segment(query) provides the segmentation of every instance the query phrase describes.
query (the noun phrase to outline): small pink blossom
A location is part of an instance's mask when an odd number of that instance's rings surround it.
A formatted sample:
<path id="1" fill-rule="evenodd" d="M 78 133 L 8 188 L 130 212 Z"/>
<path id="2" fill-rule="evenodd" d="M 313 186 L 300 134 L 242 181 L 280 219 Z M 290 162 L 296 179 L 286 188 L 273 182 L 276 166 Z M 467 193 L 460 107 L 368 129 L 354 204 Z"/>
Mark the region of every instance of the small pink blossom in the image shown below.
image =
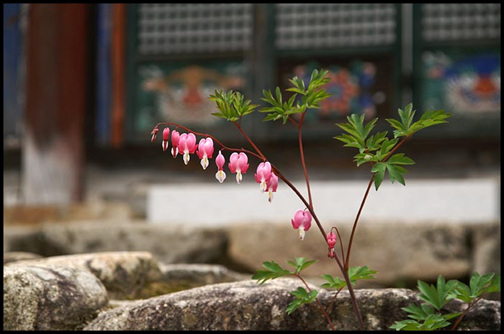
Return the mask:
<path id="1" fill-rule="evenodd" d="M 163 151 L 166 151 L 168 147 L 168 142 L 170 130 L 167 126 L 163 131 L 163 138 L 162 145 Z"/>
<path id="2" fill-rule="evenodd" d="M 294 218 L 291 221 L 293 228 L 299 230 L 299 238 L 304 241 L 305 231 L 309 230 L 311 226 L 312 217 L 311 213 L 307 210 L 306 209 L 304 210 L 300 209 L 295 212 Z"/>
<path id="3" fill-rule="evenodd" d="M 171 152 L 173 157 L 174 157 L 175 159 L 179 152 L 179 150 L 178 148 L 180 135 L 178 131 L 174 130 L 173 130 L 171 135 L 172 147 Z"/>
<path id="4" fill-rule="evenodd" d="M 337 238 L 336 234 L 333 232 L 329 232 L 328 234 L 327 232 L 326 238 L 328 246 L 328 257 L 333 258 L 335 257 L 334 248 Z"/>
<path id="5" fill-rule="evenodd" d="M 258 165 L 255 176 L 256 183 L 260 183 L 260 186 L 261 192 L 265 192 L 267 189 L 267 182 L 270 178 L 272 174 L 271 168 L 271 164 L 267 161 L 266 162 L 262 162 Z"/>
<path id="6" fill-rule="evenodd" d="M 326 236 L 327 243 L 329 248 L 333 248 L 335 246 L 337 238 L 336 234 L 333 232 L 328 232 Z"/>
<path id="7" fill-rule="evenodd" d="M 187 165 L 190 160 L 190 154 L 192 154 L 196 151 L 197 147 L 196 142 L 196 138 L 194 134 L 192 133 L 184 133 L 180 135 L 179 140 L 178 146 L 179 152 L 183 153 L 183 159 L 185 164 Z"/>
<path id="8" fill-rule="evenodd" d="M 278 187 L 278 177 L 272 172 L 270 177 L 266 182 L 266 184 L 268 192 L 268 199 L 271 204 L 273 197 L 273 192 L 277 192 L 276 191 Z"/>
<path id="9" fill-rule="evenodd" d="M 229 170 L 230 168 L 231 173 L 236 173 L 236 180 L 238 184 L 240 184 L 242 180 L 242 174 L 245 174 L 249 167 L 247 155 L 243 152 L 238 153 L 234 152 L 230 157 L 230 163 L 228 164 Z"/>
<path id="10" fill-rule="evenodd" d="M 223 167 L 225 163 L 225 159 L 220 150 L 219 153 L 215 160 L 215 162 L 218 168 L 218 170 L 215 176 L 216 176 L 216 179 L 222 184 L 226 177 L 226 173 L 223 171 Z"/>
<path id="11" fill-rule="evenodd" d="M 213 140 L 210 138 L 202 138 L 199 143 L 197 152 L 196 152 L 198 156 L 201 160 L 201 165 L 204 170 L 208 167 L 208 163 L 209 165 L 208 159 L 212 157 L 214 150 Z"/>
<path id="12" fill-rule="evenodd" d="M 157 134 L 159 130 L 158 128 L 154 128 L 151 133 L 152 137 L 151 138 L 151 142 L 154 142 L 156 138 Z"/>

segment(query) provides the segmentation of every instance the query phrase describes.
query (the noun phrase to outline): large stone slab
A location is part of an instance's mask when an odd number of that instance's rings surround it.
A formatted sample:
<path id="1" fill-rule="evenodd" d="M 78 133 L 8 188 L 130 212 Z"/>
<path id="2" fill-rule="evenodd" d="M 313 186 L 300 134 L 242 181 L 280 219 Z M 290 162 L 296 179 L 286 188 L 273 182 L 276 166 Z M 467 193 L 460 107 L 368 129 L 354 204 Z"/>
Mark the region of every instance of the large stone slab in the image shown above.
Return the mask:
<path id="1" fill-rule="evenodd" d="M 3 263 L 6 264 L 12 262 L 20 261 L 25 260 L 34 260 L 42 258 L 43 257 L 39 255 L 34 253 L 26 252 L 8 252 L 3 254 Z"/>
<path id="2" fill-rule="evenodd" d="M 87 270 L 53 265 L 40 266 L 26 265 L 5 266 L 3 283 L 4 287 L 3 320 L 3 330 L 72 330 L 81 329 L 85 324 L 96 316 L 99 310 L 107 305 L 108 301 L 107 291 L 101 282 Z"/>
<path id="3" fill-rule="evenodd" d="M 125 304 L 109 311 L 104 312 L 83 329 L 88 330 L 326 330 L 330 329 L 326 320 L 315 304 L 301 306 L 289 316 L 285 310 L 294 297 L 289 293 L 302 285 L 298 279 L 277 279 L 260 286 L 254 281 L 215 284 Z M 362 314 L 366 330 L 386 330 L 396 321 L 406 319 L 406 313 L 400 309 L 412 303 L 419 303 L 415 291 L 404 289 L 389 289 L 375 290 L 361 289 L 355 291 Z M 359 327 L 355 317 L 348 291 L 341 291 L 331 307 L 335 292 L 319 289 L 318 299 L 325 308 L 335 328 L 339 330 L 358 330 Z M 469 312 L 459 329 L 481 329 L 494 330 L 500 328 L 500 302 L 482 301 L 482 307 L 476 312 Z M 452 307 L 461 309 L 461 304 Z M 317 288 L 310 284 L 311 289 Z M 481 317 L 483 311 L 486 317 Z"/>
<path id="4" fill-rule="evenodd" d="M 95 275 L 103 284 L 106 288 L 111 299 L 134 299 L 145 295 L 151 284 L 154 284 L 162 279 L 162 275 L 157 262 L 149 252 L 107 252 L 105 253 L 82 254 L 50 257 L 36 260 L 31 260 L 12 262 L 6 266 L 17 266 L 36 265 L 40 267 L 58 265 L 87 271 Z"/>
<path id="5" fill-rule="evenodd" d="M 418 280 L 435 281 L 440 274 L 448 278 L 460 278 L 470 276 L 473 268 L 473 250 L 474 227 L 489 229 L 488 224 L 442 224 L 434 221 L 413 223 L 366 221 L 359 221 L 351 251 L 350 266 L 367 266 L 378 271 L 375 280 L 362 281 L 390 287 L 409 282 L 414 284 Z M 307 233 L 304 241 L 299 240 L 297 231 L 292 228 L 290 221 L 282 224 L 270 224 L 236 225 L 229 228 L 229 257 L 253 271 L 261 268 L 261 262 L 273 260 L 282 265 L 296 257 L 305 257 L 320 260 L 306 271 L 305 275 L 318 276 L 325 274 L 342 277 L 335 261 L 327 257 L 327 247 L 321 234 L 315 224 Z M 351 231 L 351 225 L 337 224 L 346 248 Z M 493 237 L 487 236 L 487 244 L 490 238 L 499 244 L 500 236 L 494 233 Z M 487 253 L 481 245 L 478 255 L 482 257 Z M 492 257 L 486 261 L 498 261 L 491 252 Z"/>
<path id="6" fill-rule="evenodd" d="M 31 252 L 46 256 L 115 251 L 145 251 L 154 254 L 157 259 L 164 263 L 208 263 L 217 262 L 226 255 L 227 235 L 223 229 L 187 227 L 183 225 L 175 226 L 159 226 L 148 224 L 144 222 L 120 222 L 93 220 L 91 221 L 77 221 L 66 223 L 46 223 L 37 228 L 7 227 L 4 236 L 5 243 L 4 251 L 20 251 Z"/>

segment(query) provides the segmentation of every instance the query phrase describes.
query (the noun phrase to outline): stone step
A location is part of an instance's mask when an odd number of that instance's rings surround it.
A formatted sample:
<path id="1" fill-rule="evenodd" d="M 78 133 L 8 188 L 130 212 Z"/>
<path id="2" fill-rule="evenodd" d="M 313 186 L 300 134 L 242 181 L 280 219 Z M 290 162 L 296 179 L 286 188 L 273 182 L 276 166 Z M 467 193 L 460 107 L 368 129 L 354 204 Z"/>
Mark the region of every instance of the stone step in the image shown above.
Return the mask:
<path id="1" fill-rule="evenodd" d="M 237 185 L 232 174 L 223 184 L 193 183 L 159 184 L 151 185 L 147 191 L 147 220 L 152 223 L 166 224 L 205 225 L 210 226 L 262 221 L 289 222 L 296 210 L 306 207 L 287 185 L 281 182 L 272 202 L 268 203 L 268 195 L 260 192 L 259 185 L 253 182 L 253 175 L 247 175 L 243 177 L 249 180 Z M 412 180 L 406 182 L 406 186 L 384 180 L 377 193 L 373 184 L 360 219 L 369 220 L 420 221 L 431 220 L 447 222 L 482 222 L 500 219 L 500 177 L 488 178 Z M 368 183 L 367 181 L 317 181 L 311 183 L 314 206 L 318 217 L 322 221 L 353 222 L 357 213 Z M 299 190 L 307 199 L 306 185 L 302 182 L 295 182 Z"/>

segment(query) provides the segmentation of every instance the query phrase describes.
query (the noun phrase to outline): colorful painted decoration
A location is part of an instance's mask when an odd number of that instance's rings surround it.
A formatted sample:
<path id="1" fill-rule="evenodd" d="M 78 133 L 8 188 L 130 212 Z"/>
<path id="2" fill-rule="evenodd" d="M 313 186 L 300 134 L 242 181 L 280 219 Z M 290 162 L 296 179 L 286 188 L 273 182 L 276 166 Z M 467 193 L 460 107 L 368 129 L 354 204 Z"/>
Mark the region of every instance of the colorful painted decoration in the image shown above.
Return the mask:
<path id="1" fill-rule="evenodd" d="M 143 129 L 143 124 L 154 121 L 170 121 L 192 125 L 211 125 L 220 119 L 211 115 L 216 111 L 215 104 L 208 99 L 209 95 L 214 93 L 215 89 L 220 90 L 238 90 L 244 87 L 244 76 L 243 65 L 239 63 L 220 64 L 213 66 L 188 65 L 171 68 L 160 64 L 153 63 L 139 67 L 140 84 L 139 95 L 139 109 L 137 123 L 139 130 Z"/>
<path id="2" fill-rule="evenodd" d="M 376 104 L 373 97 L 372 89 L 375 82 L 376 70 L 375 64 L 371 62 L 357 61 L 353 61 L 348 68 L 334 65 L 325 68 L 329 71 L 329 76 L 330 80 L 324 87 L 331 96 L 322 102 L 318 111 L 314 110 L 307 115 L 307 119 L 314 121 L 328 119 L 339 119 L 352 113 L 365 114 L 368 119 L 376 116 Z M 319 65 L 311 62 L 305 65 L 299 65 L 294 68 L 293 74 L 301 78 L 308 84 L 312 70 Z"/>
<path id="3" fill-rule="evenodd" d="M 451 55 L 441 51 L 433 52 L 428 51 L 423 54 L 424 78 L 423 100 L 427 108 L 446 108 L 452 112 L 459 113 L 469 113 L 500 112 L 500 53 L 486 53 L 464 56 Z"/>

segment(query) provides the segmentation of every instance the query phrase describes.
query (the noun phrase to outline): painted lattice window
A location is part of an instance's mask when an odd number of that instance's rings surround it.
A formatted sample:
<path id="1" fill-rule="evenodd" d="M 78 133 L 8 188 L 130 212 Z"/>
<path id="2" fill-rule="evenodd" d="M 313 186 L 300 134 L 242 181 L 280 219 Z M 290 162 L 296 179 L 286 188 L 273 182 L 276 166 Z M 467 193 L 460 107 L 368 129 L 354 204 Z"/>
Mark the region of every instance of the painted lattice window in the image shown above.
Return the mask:
<path id="1" fill-rule="evenodd" d="M 392 45 L 396 40 L 396 8 L 395 4 L 336 4 L 332 3 L 322 4 L 286 4 L 276 4 L 276 46 L 280 49 L 293 49 L 316 48 L 347 46 L 373 46 Z"/>
<path id="2" fill-rule="evenodd" d="M 223 52 L 236 51 L 241 51 L 249 49 L 251 45 L 252 19 L 252 4 L 143 4 L 139 4 L 138 39 L 138 50 L 141 55 L 168 55 L 184 53 Z"/>
<path id="3" fill-rule="evenodd" d="M 500 38 L 500 10 L 501 5 L 498 3 L 465 3 L 435 4 L 424 4 L 422 7 L 422 36 L 424 40 L 428 42 L 435 41 L 449 41 L 472 40 L 489 39 Z"/>

